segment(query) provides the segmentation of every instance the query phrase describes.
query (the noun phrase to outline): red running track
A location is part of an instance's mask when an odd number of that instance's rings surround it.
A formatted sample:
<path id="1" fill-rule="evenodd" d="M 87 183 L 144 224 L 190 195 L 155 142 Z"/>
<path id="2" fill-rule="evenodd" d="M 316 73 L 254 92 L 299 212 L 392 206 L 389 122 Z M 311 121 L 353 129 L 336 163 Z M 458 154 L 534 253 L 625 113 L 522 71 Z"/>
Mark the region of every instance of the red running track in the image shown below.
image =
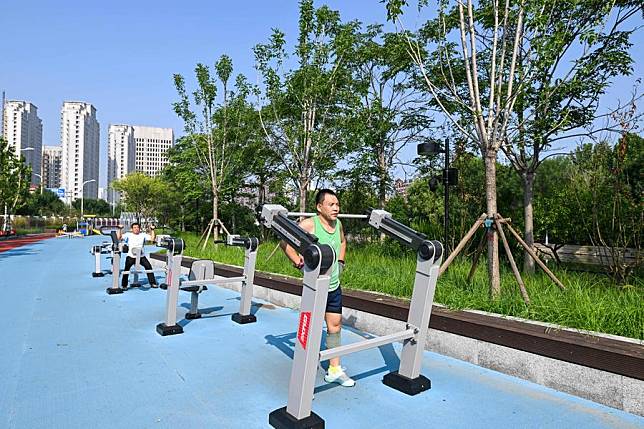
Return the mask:
<path id="1" fill-rule="evenodd" d="M 0 241 L 0 252 L 2 252 L 16 248 L 21 246 L 30 244 L 46 239 L 50 238 L 55 237 L 56 233 L 45 233 L 43 234 L 38 234 L 8 239 Z"/>

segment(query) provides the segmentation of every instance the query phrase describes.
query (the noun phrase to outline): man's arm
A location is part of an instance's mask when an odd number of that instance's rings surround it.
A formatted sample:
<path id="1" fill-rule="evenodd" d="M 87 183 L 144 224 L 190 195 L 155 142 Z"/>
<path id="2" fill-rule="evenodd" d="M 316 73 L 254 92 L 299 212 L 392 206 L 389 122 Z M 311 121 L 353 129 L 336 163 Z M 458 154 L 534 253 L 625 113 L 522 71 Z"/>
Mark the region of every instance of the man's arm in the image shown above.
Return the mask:
<path id="1" fill-rule="evenodd" d="M 117 238 L 120 242 L 122 239 L 122 235 L 123 225 L 118 225 L 117 228 Z"/>
<path id="2" fill-rule="evenodd" d="M 293 265 L 295 267 L 299 269 L 303 267 L 304 263 L 303 258 L 294 248 L 289 245 L 284 241 L 280 241 L 280 246 Z M 299 226 L 306 231 L 310 233 L 314 233 L 314 224 L 312 219 L 308 218 L 303 220 L 299 223 Z"/>
<path id="3" fill-rule="evenodd" d="M 341 226 L 340 233 L 340 239 L 341 239 L 339 255 L 338 256 L 338 260 L 344 262 L 345 258 L 346 250 L 346 241 L 344 233 L 343 225 L 341 224 L 339 225 Z"/>
<path id="4" fill-rule="evenodd" d="M 150 241 L 154 242 L 156 238 L 155 227 L 156 226 L 153 225 L 149 226 L 149 233 L 148 233 L 150 237 Z"/>

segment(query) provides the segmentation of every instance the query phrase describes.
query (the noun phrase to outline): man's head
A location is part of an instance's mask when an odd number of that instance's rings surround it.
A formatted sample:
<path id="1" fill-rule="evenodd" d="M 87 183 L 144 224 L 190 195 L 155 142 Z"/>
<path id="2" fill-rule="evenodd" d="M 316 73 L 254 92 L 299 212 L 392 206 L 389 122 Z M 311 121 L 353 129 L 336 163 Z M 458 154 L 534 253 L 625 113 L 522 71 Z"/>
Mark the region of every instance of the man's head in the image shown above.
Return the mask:
<path id="1" fill-rule="evenodd" d="M 324 218 L 328 221 L 332 221 L 336 220 L 340 210 L 340 205 L 336 193 L 329 189 L 321 189 L 317 194 L 315 199 L 316 205 L 316 209 L 319 215 Z"/>
<path id="2" fill-rule="evenodd" d="M 131 229 L 134 234 L 139 234 L 141 230 L 141 227 L 139 223 L 137 222 L 131 224 Z"/>

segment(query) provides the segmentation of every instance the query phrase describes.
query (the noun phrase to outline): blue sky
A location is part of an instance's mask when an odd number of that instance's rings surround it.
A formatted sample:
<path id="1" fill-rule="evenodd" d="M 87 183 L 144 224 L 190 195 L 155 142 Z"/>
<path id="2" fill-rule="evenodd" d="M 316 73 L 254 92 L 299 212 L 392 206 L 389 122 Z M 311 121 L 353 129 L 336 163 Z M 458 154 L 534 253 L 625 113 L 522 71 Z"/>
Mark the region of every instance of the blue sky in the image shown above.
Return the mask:
<path id="1" fill-rule="evenodd" d="M 123 123 L 174 128 L 175 137 L 182 134 L 183 124 L 172 111 L 171 104 L 177 98 L 172 82 L 173 72 L 191 76 L 196 62 L 212 64 L 224 53 L 232 58 L 236 73 L 242 72 L 254 83 L 256 76 L 253 67 L 252 46 L 267 40 L 272 28 L 279 28 L 286 32 L 289 42 L 297 38 L 298 2 L 294 0 L 234 1 L 123 1 L 95 2 L 68 0 L 63 2 L 39 1 L 6 3 L 0 10 L 0 28 L 2 32 L 0 47 L 0 91 L 6 91 L 7 98 L 31 101 L 38 107 L 43 123 L 43 142 L 47 145 L 60 145 L 60 108 L 64 100 L 86 101 L 95 105 L 101 128 L 101 187 L 105 184 L 107 128 L 111 124 Z M 365 23 L 386 22 L 385 7 L 377 0 L 332 0 L 323 3 L 340 11 L 343 20 L 358 19 Z M 626 97 L 635 78 L 620 78 L 606 99 L 606 106 L 612 105 L 617 97 Z M 643 76 L 641 48 L 632 50 L 636 65 L 635 76 Z M 414 29 L 416 13 L 406 16 L 407 26 Z M 635 45 L 644 46 L 641 30 L 635 37 Z"/>

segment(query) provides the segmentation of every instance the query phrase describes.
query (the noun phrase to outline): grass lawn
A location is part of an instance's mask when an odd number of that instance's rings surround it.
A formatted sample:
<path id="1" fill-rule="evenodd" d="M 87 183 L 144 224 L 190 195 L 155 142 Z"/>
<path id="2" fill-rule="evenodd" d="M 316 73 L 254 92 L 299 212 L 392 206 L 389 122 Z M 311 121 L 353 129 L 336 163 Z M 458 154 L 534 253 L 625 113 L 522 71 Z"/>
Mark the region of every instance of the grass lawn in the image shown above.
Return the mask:
<path id="1" fill-rule="evenodd" d="M 633 285 L 617 286 L 605 275 L 555 269 L 555 273 L 566 287 L 565 291 L 560 290 L 547 276 L 540 271 L 533 276 L 524 278 L 532 305 L 526 306 L 520 296 L 516 282 L 509 268 L 502 265 L 502 293 L 499 299 L 491 300 L 489 296 L 485 260 L 481 261 L 471 284 L 465 283 L 471 264 L 465 258 L 454 261 L 447 272 L 439 278 L 434 301 L 453 309 L 474 309 L 556 324 L 569 327 L 606 333 L 644 340 L 644 286 L 641 276 Z M 349 243 L 346 258 L 346 266 L 341 279 L 343 288 L 369 290 L 409 299 L 412 291 L 416 261 L 413 252 L 402 252 L 394 246 L 356 245 Z M 243 252 L 242 248 L 211 244 L 203 251 L 197 246 L 198 236 L 194 234 L 182 234 L 187 246 L 185 255 L 209 259 L 222 263 L 243 266 Z M 301 273 L 293 267 L 279 249 L 269 258 L 278 243 L 271 241 L 260 244 L 256 270 L 300 277 Z"/>

